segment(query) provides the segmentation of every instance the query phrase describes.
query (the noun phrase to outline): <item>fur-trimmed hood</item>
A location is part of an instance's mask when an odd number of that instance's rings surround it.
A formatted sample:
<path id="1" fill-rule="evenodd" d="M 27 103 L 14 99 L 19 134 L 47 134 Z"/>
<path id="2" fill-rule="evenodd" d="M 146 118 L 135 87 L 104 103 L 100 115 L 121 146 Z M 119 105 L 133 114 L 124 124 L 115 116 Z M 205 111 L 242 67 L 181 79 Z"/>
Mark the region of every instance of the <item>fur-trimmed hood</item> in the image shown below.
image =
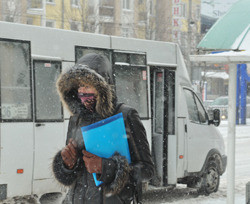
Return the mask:
<path id="1" fill-rule="evenodd" d="M 57 81 L 57 89 L 60 96 L 62 102 L 66 108 L 70 111 L 71 115 L 84 111 L 88 111 L 81 102 L 77 95 L 77 90 L 81 84 L 88 84 L 92 86 L 98 91 L 96 107 L 96 112 L 104 118 L 111 116 L 114 112 L 116 97 L 114 93 L 113 86 L 112 71 L 110 63 L 106 57 L 98 54 L 91 53 L 84 56 L 70 69 L 66 72 L 60 75 Z"/>

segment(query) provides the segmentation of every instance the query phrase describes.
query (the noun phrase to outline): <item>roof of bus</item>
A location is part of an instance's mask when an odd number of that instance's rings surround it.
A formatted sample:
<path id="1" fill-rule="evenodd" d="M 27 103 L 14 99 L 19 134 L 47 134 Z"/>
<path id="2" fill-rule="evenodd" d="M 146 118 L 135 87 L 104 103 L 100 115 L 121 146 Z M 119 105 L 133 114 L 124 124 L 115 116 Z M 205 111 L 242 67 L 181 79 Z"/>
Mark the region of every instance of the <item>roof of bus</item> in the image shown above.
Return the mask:
<path id="1" fill-rule="evenodd" d="M 191 85 L 184 61 L 179 47 L 176 43 L 148 40 L 131 38 L 127 38 L 97 34 L 49 28 L 36 26 L 12 23 L 4 22 L 0 22 L 0 38 L 4 38 L 30 41 L 32 56 L 39 56 L 40 59 L 44 56 L 60 59 L 66 62 L 70 62 L 74 63 L 76 59 L 75 52 L 75 47 L 78 46 L 96 48 L 100 48 L 110 50 L 120 50 L 125 52 L 129 51 L 146 53 L 148 65 L 166 68 L 176 68 L 178 79 L 178 83 L 188 85 L 186 86 L 191 86 Z"/>

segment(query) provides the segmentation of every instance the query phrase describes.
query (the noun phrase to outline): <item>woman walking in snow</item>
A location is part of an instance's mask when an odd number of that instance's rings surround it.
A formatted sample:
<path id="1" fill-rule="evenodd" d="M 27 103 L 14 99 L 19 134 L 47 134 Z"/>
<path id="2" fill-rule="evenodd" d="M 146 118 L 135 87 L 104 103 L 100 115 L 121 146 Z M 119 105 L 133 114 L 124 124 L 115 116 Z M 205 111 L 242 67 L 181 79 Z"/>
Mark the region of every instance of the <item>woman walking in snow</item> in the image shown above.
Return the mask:
<path id="1" fill-rule="evenodd" d="M 72 204 L 100 203 L 115 204 L 138 203 L 140 199 L 141 182 L 150 180 L 152 178 L 154 169 L 145 130 L 136 110 L 126 105 L 117 103 L 116 97 L 113 89 L 113 85 L 111 65 L 107 58 L 101 55 L 91 53 L 82 57 L 75 66 L 65 73 L 61 74 L 57 82 L 57 88 L 63 103 L 71 113 L 67 135 L 66 146 L 60 151 L 56 155 L 53 162 L 53 171 L 56 179 L 62 184 L 70 187 L 63 203 Z M 130 165 L 126 158 L 118 154 L 114 154 L 111 158 L 102 158 L 90 153 L 85 150 L 84 143 L 80 128 L 112 116 L 122 111 L 124 117 L 131 159 Z M 100 186 L 96 186 L 93 177 L 92 173 L 96 173 L 98 180 L 103 182 Z"/>

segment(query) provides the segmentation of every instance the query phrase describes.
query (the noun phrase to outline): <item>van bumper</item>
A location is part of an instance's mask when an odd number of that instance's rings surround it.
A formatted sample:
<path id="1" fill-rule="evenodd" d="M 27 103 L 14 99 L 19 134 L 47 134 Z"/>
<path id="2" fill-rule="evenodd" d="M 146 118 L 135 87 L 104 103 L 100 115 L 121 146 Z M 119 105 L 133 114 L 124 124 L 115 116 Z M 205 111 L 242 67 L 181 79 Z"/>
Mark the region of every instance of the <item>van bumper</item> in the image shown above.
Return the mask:
<path id="1" fill-rule="evenodd" d="M 227 156 L 226 155 L 222 155 L 222 170 L 221 174 L 223 174 L 225 172 L 227 164 Z"/>

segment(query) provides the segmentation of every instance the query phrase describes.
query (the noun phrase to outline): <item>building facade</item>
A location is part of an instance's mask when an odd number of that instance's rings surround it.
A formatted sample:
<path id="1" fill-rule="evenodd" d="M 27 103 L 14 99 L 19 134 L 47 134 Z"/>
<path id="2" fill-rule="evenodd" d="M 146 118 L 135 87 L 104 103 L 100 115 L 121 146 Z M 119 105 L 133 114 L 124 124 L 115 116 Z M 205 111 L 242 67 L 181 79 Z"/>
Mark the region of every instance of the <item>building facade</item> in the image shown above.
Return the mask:
<path id="1" fill-rule="evenodd" d="M 180 46 L 188 67 L 190 76 L 192 76 L 191 64 L 189 60 L 189 54 L 193 54 L 196 50 L 196 46 L 200 40 L 200 22 L 201 0 L 0 0 L 1 20 L 22 23 L 39 26 L 44 26 L 53 28 L 79 31 L 103 34 L 119 36 L 163 41 L 174 42 L 178 43 Z"/>
<path id="2" fill-rule="evenodd" d="M 149 39 L 155 39 L 155 8 L 156 0 L 27 0 L 27 23 L 32 25 L 52 27 L 55 28 L 72 30 L 96 33 L 111 35 Z"/>
<path id="3" fill-rule="evenodd" d="M 27 0 L 0 0 L 0 20 L 3 21 L 20 23 L 26 24 L 26 14 Z"/>

